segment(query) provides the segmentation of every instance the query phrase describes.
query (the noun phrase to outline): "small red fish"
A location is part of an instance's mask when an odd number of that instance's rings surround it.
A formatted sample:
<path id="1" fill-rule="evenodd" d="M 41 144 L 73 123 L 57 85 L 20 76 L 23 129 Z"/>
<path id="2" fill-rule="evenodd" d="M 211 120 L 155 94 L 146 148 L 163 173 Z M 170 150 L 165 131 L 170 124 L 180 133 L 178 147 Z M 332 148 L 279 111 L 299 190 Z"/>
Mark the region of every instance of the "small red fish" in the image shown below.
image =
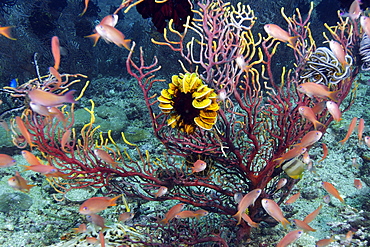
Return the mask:
<path id="1" fill-rule="evenodd" d="M 368 37 L 370 37 L 370 18 L 366 16 L 361 16 L 360 19 L 360 23 L 362 28 Z"/>
<path id="2" fill-rule="evenodd" d="M 23 192 L 29 192 L 29 190 L 33 187 L 37 185 L 29 185 L 27 181 L 20 175 L 18 171 L 17 170 L 15 176 L 12 177 L 8 179 L 8 185 L 13 188 L 17 190 L 19 190 Z"/>
<path id="3" fill-rule="evenodd" d="M 3 168 L 10 167 L 16 164 L 16 160 L 12 157 L 6 154 L 0 154 L 0 167 Z"/>
<path id="4" fill-rule="evenodd" d="M 105 225 L 105 220 L 102 216 L 95 214 L 88 214 L 90 215 L 86 215 L 86 219 L 90 222 L 97 226 L 103 228 L 101 229 L 106 229 L 107 227 Z"/>
<path id="5" fill-rule="evenodd" d="M 89 214 L 94 214 L 104 210 L 108 207 L 117 205 L 116 202 L 119 197 L 121 197 L 121 195 L 119 195 L 113 198 L 105 197 L 93 197 L 87 200 L 81 205 L 79 209 L 79 213 L 86 215 Z"/>
<path id="6" fill-rule="evenodd" d="M 327 182 L 322 182 L 322 185 L 325 190 L 330 194 L 337 198 L 338 199 L 343 203 L 344 203 L 344 200 L 340 195 L 338 191 L 331 183 Z"/>
<path id="7" fill-rule="evenodd" d="M 56 167 L 49 165 L 40 165 L 42 164 L 38 165 L 24 166 L 25 168 L 25 170 L 31 170 L 35 172 L 42 173 L 40 174 L 45 175 L 52 174 L 58 172 L 58 169 Z"/>

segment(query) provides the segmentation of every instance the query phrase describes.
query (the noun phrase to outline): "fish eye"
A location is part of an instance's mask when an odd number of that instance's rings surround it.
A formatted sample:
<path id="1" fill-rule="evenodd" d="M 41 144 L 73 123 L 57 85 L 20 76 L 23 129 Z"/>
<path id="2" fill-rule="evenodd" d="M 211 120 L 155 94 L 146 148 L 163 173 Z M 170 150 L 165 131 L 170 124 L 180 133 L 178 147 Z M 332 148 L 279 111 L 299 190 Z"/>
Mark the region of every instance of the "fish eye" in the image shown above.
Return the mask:
<path id="1" fill-rule="evenodd" d="M 81 209 L 83 210 L 88 210 L 88 206 L 87 208 L 86 206 Z"/>

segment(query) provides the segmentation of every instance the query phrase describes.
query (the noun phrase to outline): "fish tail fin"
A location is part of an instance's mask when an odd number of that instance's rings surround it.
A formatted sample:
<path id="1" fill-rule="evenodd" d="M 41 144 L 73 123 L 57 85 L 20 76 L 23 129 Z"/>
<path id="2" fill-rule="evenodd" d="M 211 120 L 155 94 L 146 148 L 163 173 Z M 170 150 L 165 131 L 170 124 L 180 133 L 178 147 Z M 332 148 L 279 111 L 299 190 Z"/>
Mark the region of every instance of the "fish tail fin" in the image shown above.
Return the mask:
<path id="1" fill-rule="evenodd" d="M 287 226 L 291 224 L 288 220 L 284 218 L 281 222 L 284 228 L 287 229 Z"/>
<path id="2" fill-rule="evenodd" d="M 159 224 L 164 225 L 168 224 L 168 219 L 166 218 L 163 219 L 158 221 Z"/>
<path id="3" fill-rule="evenodd" d="M 294 37 L 290 37 L 288 40 L 288 42 L 294 49 L 296 44 L 296 43 L 299 36 L 292 36 Z"/>
<path id="4" fill-rule="evenodd" d="M 63 95 L 65 99 L 65 102 L 72 103 L 77 103 L 77 101 L 75 101 L 73 95 L 76 90 L 71 90 L 69 91 L 65 94 Z"/>
<path id="5" fill-rule="evenodd" d="M 9 26 L 5 27 L 0 27 L 0 34 L 4 36 L 9 39 L 13 40 L 17 40 L 11 36 L 11 31 L 10 33 L 11 28 L 15 27 L 13 26 Z"/>
<path id="6" fill-rule="evenodd" d="M 237 225 L 241 224 L 241 219 L 242 219 L 241 215 L 241 211 L 239 211 L 234 215 L 232 216 L 237 219 L 238 222 Z"/>
<path id="7" fill-rule="evenodd" d="M 116 203 L 117 199 L 118 199 L 123 195 L 121 194 L 115 197 L 110 199 L 110 205 L 108 206 L 115 206 L 118 204 Z"/>
<path id="8" fill-rule="evenodd" d="M 100 37 L 101 36 L 97 33 L 92 34 L 87 36 L 83 36 L 86 38 L 89 38 L 93 40 L 94 44 L 93 47 L 95 47 Z"/>
<path id="9" fill-rule="evenodd" d="M 316 121 L 312 124 L 314 124 L 314 127 L 316 131 L 318 127 L 321 126 L 324 128 L 326 128 L 326 126 L 320 122 L 318 121 Z"/>
<path id="10" fill-rule="evenodd" d="M 340 90 L 336 90 L 338 91 L 329 92 L 329 93 L 328 97 L 333 101 L 338 102 L 339 100 L 339 96 Z"/>
<path id="11" fill-rule="evenodd" d="M 131 39 L 127 39 L 123 40 L 123 41 L 122 45 L 128 50 L 131 52 L 133 51 L 130 49 L 130 47 Z"/>
<path id="12" fill-rule="evenodd" d="M 27 185 L 25 189 L 27 193 L 28 192 L 29 192 L 31 188 L 37 186 L 35 185 Z"/>

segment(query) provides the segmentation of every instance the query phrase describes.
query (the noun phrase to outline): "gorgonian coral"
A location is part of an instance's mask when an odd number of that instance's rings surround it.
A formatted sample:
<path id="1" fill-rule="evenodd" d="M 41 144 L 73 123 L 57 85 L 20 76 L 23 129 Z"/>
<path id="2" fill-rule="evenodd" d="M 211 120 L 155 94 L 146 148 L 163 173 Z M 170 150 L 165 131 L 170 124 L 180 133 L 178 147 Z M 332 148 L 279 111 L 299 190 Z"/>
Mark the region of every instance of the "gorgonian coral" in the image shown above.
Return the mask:
<path id="1" fill-rule="evenodd" d="M 217 119 L 217 113 L 219 106 L 216 100 L 217 95 L 214 90 L 205 85 L 196 73 L 185 73 L 187 74 L 174 75 L 168 89 L 163 89 L 161 92 L 161 96 L 158 97 L 158 101 L 160 102 L 159 107 L 164 113 L 171 114 L 167 124 L 173 128 L 177 128 L 184 132 L 190 134 L 194 132 L 197 126 L 206 130 L 211 130 Z"/>

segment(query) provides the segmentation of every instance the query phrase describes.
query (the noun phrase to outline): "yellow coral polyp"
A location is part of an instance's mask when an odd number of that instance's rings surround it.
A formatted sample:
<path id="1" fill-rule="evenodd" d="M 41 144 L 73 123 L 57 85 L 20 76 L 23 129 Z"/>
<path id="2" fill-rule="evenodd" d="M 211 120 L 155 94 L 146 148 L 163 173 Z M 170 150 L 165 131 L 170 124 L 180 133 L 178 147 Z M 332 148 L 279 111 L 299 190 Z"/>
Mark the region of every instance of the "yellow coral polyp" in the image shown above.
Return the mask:
<path id="1" fill-rule="evenodd" d="M 216 124 L 217 118 L 217 113 L 219 106 L 216 100 L 217 99 L 217 95 L 214 90 L 205 85 L 196 73 L 185 73 L 187 74 L 173 75 L 172 78 L 172 82 L 169 84 L 168 89 L 163 89 L 160 96 L 156 99 L 159 101 L 159 107 L 163 113 L 170 114 L 170 118 L 166 121 L 168 125 L 173 128 L 177 128 L 182 131 L 191 134 L 195 131 L 196 127 L 206 130 L 210 130 Z"/>

